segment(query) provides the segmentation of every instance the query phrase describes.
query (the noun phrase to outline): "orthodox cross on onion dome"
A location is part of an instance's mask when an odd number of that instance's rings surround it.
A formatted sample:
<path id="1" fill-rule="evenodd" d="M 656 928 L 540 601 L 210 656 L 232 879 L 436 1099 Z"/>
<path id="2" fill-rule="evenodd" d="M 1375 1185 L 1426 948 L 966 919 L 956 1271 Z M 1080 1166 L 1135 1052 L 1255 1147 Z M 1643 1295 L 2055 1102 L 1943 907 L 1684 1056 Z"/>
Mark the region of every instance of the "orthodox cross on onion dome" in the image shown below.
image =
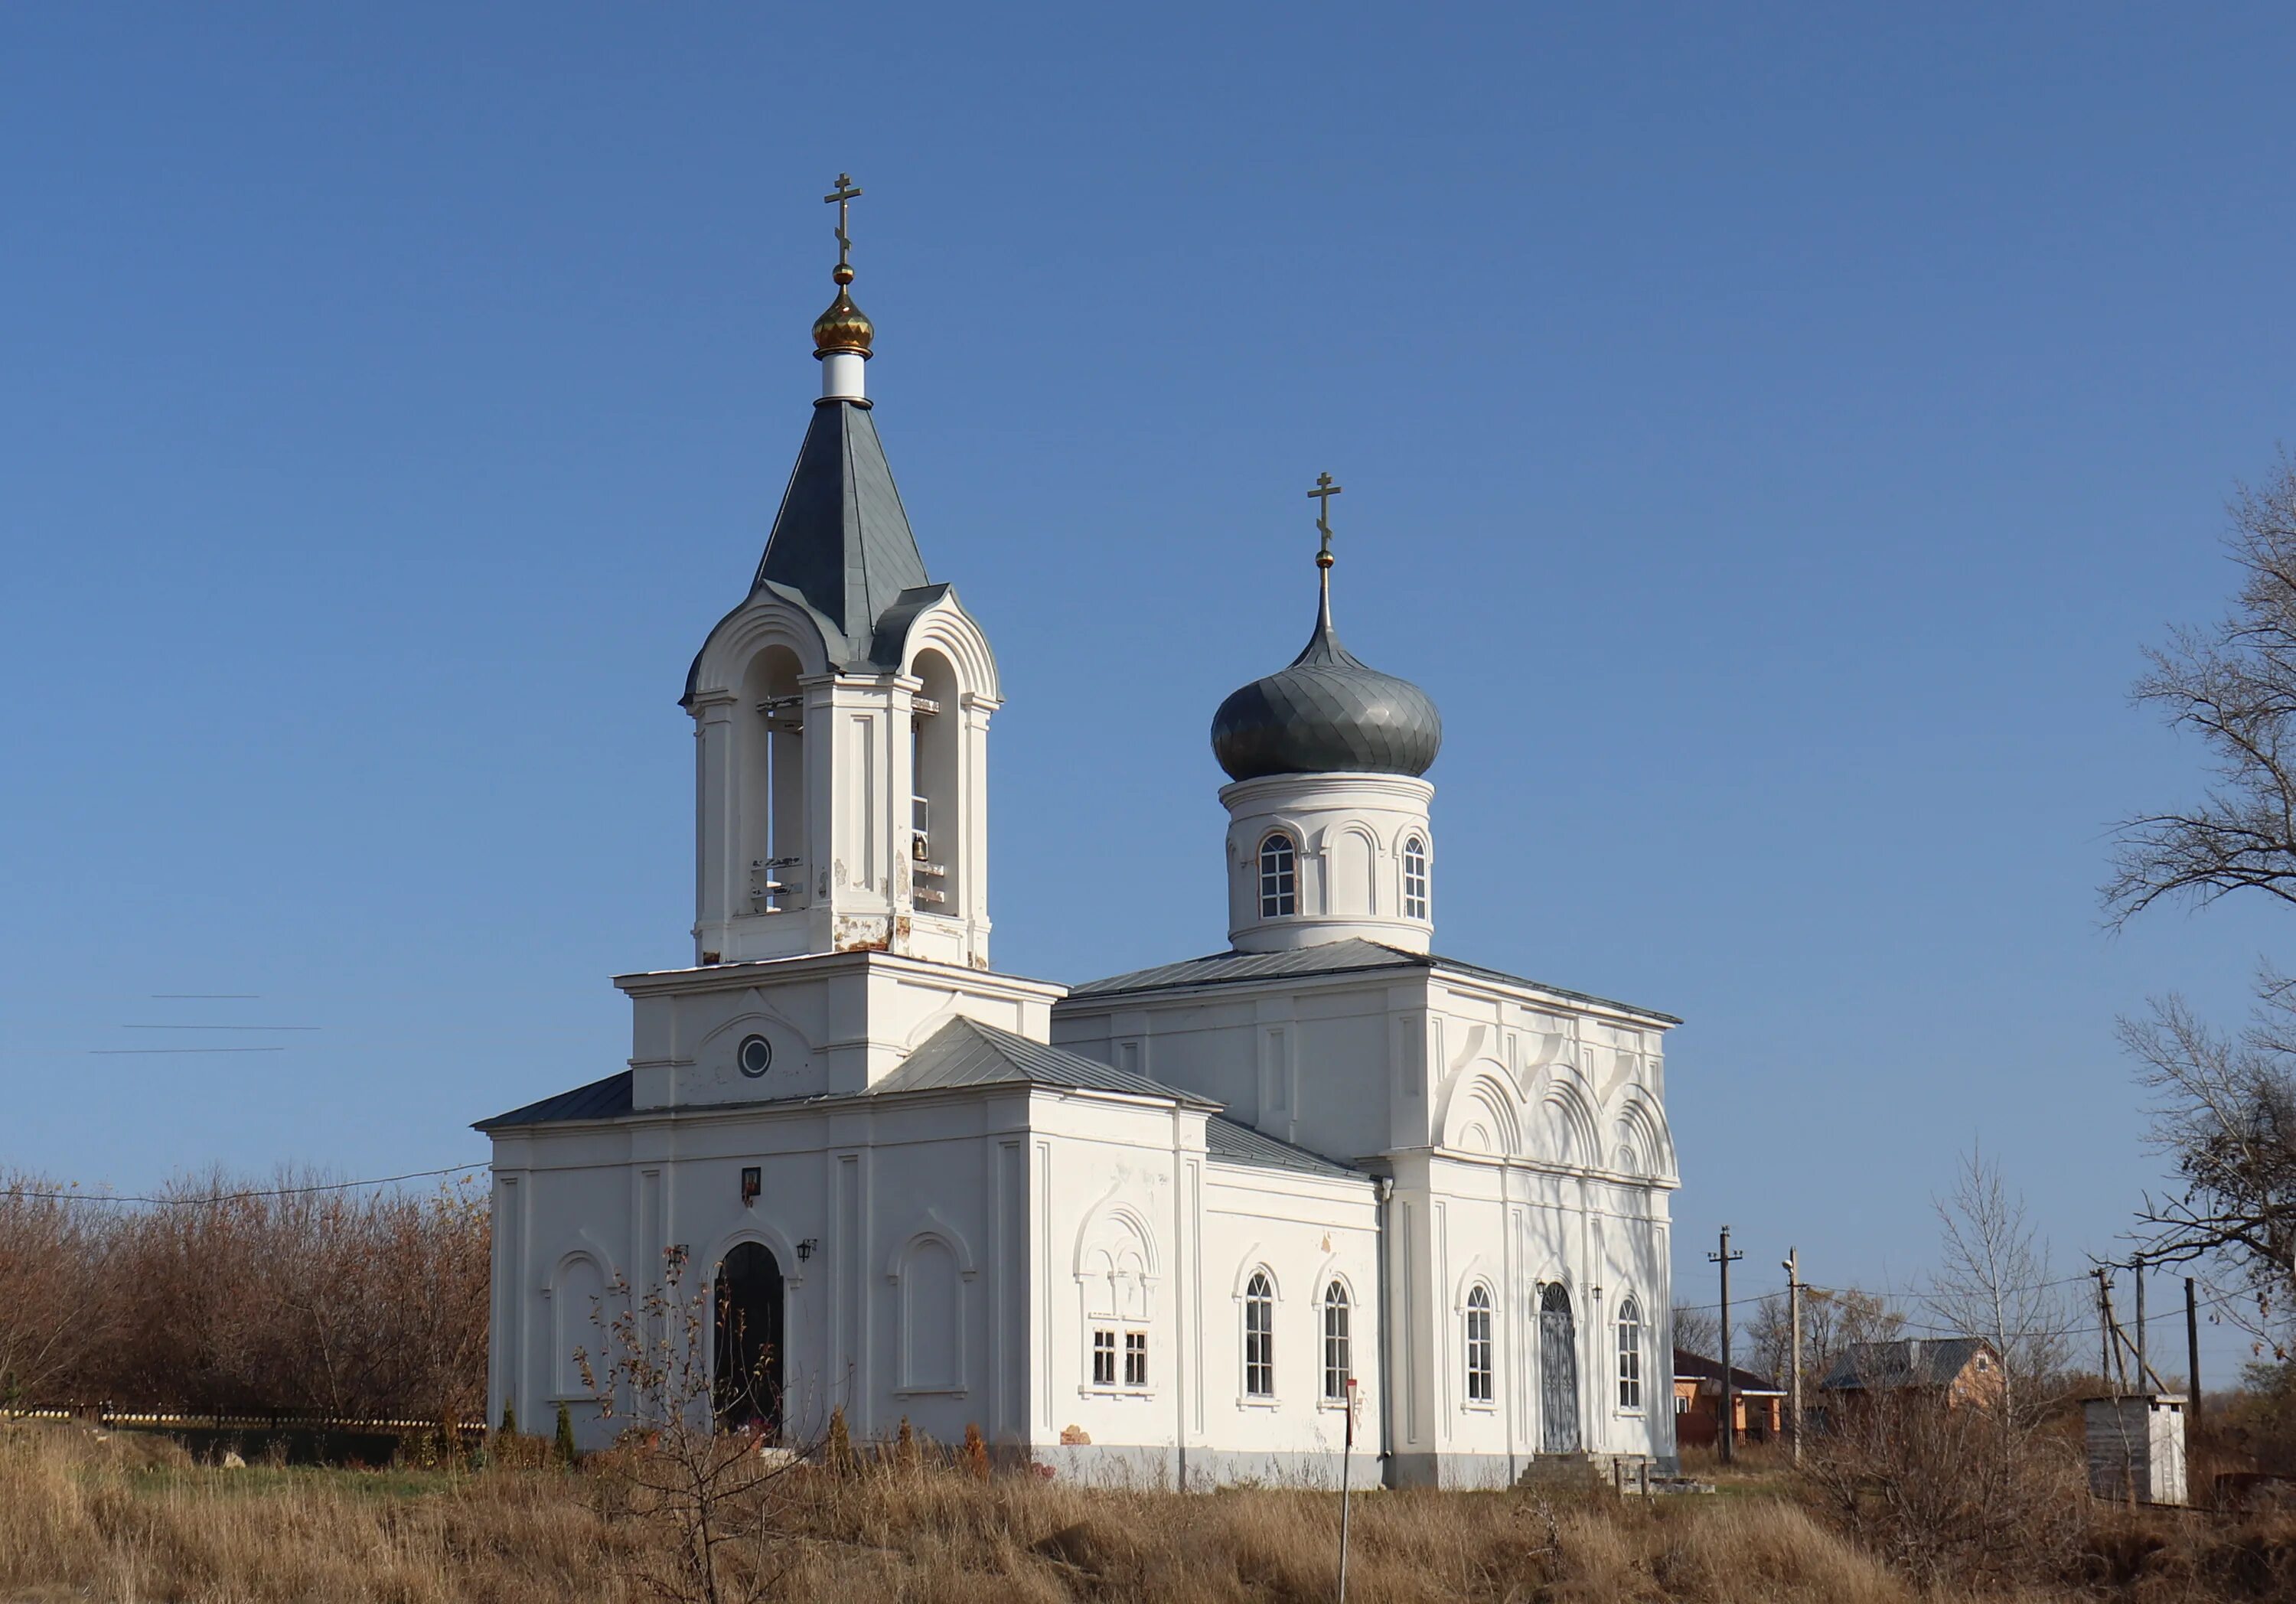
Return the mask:
<path id="1" fill-rule="evenodd" d="M 1331 548 L 1332 531 L 1328 522 L 1329 497 L 1342 493 L 1343 487 L 1334 483 L 1329 472 L 1319 473 L 1316 487 L 1306 493 L 1309 498 L 1319 500 L 1317 527 L 1321 539 L 1321 548 L 1316 561 L 1319 569 L 1328 570 L 1333 561 Z"/>

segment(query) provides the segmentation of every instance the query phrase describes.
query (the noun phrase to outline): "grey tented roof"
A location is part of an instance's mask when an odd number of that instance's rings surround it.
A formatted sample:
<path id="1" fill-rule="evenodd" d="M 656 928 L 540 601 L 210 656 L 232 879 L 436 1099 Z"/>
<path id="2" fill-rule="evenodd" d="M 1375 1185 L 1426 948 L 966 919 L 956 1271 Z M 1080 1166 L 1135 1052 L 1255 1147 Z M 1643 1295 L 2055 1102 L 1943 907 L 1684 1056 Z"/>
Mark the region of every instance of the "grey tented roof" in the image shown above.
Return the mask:
<path id="1" fill-rule="evenodd" d="M 1991 1352 L 1990 1345 L 1980 1338 L 1906 1339 L 1852 1343 L 1820 1386 L 1827 1390 L 1855 1390 L 1942 1387 L 1953 1382 L 1980 1352 Z"/>
<path id="2" fill-rule="evenodd" d="M 931 1089 L 1005 1084 L 1044 1084 L 1192 1103 L 1203 1100 L 1143 1076 L 970 1019 L 957 1017 L 940 1027 L 891 1074 L 871 1087 L 873 1096 Z"/>
<path id="3" fill-rule="evenodd" d="M 1361 1180 L 1368 1178 L 1365 1174 L 1307 1150 L 1272 1137 L 1223 1116 L 1214 1116 L 1207 1121 L 1207 1148 L 1209 1156 L 1216 1159 L 1261 1167 Z"/>
<path id="4" fill-rule="evenodd" d="M 1070 988 L 1070 999 L 1097 998 L 1124 994 L 1393 969 L 1439 970 L 1498 981 L 1671 1025 L 1681 1022 L 1674 1016 L 1505 973 L 1492 969 L 1431 954 L 1411 952 L 1361 938 L 1350 938 L 1291 951 L 1270 953 L 1226 952 L 1086 982 Z"/>
<path id="5" fill-rule="evenodd" d="M 928 585 L 929 579 L 867 406 L 847 401 L 825 401 L 816 405 L 756 576 L 753 589 L 771 582 L 791 586 L 840 632 L 844 639 L 828 642 L 840 667 L 870 660 L 879 620 L 909 592 Z"/>
<path id="6" fill-rule="evenodd" d="M 1421 774 L 1436 760 L 1443 728 L 1434 703 L 1418 685 L 1366 667 L 1341 643 L 1332 625 L 1326 590 L 1309 642 L 1288 667 L 1237 690 L 1219 706 L 1210 736 L 1216 758 L 1233 779 L 1238 782 L 1275 774 L 1338 772 Z"/>

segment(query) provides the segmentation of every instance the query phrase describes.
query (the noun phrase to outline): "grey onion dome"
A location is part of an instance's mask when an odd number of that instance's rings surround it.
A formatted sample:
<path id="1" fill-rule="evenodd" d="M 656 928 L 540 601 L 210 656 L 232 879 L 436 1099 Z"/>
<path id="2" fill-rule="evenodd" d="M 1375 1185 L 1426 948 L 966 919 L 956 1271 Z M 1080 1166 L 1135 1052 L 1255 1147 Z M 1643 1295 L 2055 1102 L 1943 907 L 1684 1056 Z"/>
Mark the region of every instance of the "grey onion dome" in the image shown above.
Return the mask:
<path id="1" fill-rule="evenodd" d="M 1366 667 L 1341 643 L 1332 626 L 1326 578 L 1316 630 L 1307 646 L 1288 667 L 1239 689 L 1225 700 L 1213 718 L 1211 739 L 1216 759 L 1236 782 L 1278 774 L 1348 772 L 1421 775 L 1433 764 L 1441 745 L 1442 724 L 1435 705 L 1420 686 Z"/>

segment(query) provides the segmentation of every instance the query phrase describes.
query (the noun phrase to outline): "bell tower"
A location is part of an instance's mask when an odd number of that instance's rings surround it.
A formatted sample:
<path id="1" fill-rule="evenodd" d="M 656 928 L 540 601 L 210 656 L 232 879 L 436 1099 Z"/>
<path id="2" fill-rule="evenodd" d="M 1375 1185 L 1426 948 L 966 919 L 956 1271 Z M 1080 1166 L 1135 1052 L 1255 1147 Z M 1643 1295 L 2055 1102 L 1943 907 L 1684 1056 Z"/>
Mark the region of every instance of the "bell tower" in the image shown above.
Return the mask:
<path id="1" fill-rule="evenodd" d="M 988 967 L 986 827 L 988 724 L 1001 701 L 995 660 L 985 636 L 948 585 L 930 579 L 875 429 L 864 372 L 873 354 L 874 326 L 852 299 L 849 207 L 862 192 L 843 174 L 825 200 L 839 207 L 836 298 L 812 327 L 824 384 L 748 596 L 711 630 L 691 669 L 682 703 L 694 720 L 697 745 L 695 959 L 704 965 L 873 949 L 983 970 Z"/>

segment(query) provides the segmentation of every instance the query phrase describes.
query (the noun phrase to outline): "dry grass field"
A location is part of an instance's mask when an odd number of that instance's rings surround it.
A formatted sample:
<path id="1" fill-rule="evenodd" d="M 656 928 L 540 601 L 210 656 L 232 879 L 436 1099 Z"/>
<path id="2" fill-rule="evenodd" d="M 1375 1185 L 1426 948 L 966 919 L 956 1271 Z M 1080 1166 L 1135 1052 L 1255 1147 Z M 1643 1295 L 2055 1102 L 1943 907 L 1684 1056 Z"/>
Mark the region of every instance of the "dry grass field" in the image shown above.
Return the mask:
<path id="1" fill-rule="evenodd" d="M 700 1597 L 676 1568 L 677 1532 L 636 1502 L 616 1468 L 387 1470 L 201 1467 L 165 1439 L 0 1428 L 0 1600 L 501 1601 Z M 2044 1574 L 1980 1594 L 1947 1587 L 1925 1595 L 1826 1526 L 1782 1473 L 1734 1483 L 1720 1496 L 1620 1502 L 1596 1494 L 1559 1502 L 1525 1494 L 1371 1494 L 1356 1501 L 1350 1596 L 1365 1603 L 1448 1600 L 1668 1600 L 1915 1604 L 1924 1599 L 2200 1600 L 2296 1599 L 2296 1518 L 2232 1525 L 2202 1518 L 2093 1513 L 2074 1551 L 2037 1560 Z M 1329 1600 L 1333 1594 L 1338 1506 L 1332 1495 L 1257 1488 L 1200 1496 L 1087 1491 L 1029 1478 L 890 1466 L 841 1480 L 805 1469 L 771 1483 L 771 1539 L 734 1545 L 718 1597 L 744 1598 L 753 1560 L 768 1572 L 765 1597 L 968 1601 Z"/>

